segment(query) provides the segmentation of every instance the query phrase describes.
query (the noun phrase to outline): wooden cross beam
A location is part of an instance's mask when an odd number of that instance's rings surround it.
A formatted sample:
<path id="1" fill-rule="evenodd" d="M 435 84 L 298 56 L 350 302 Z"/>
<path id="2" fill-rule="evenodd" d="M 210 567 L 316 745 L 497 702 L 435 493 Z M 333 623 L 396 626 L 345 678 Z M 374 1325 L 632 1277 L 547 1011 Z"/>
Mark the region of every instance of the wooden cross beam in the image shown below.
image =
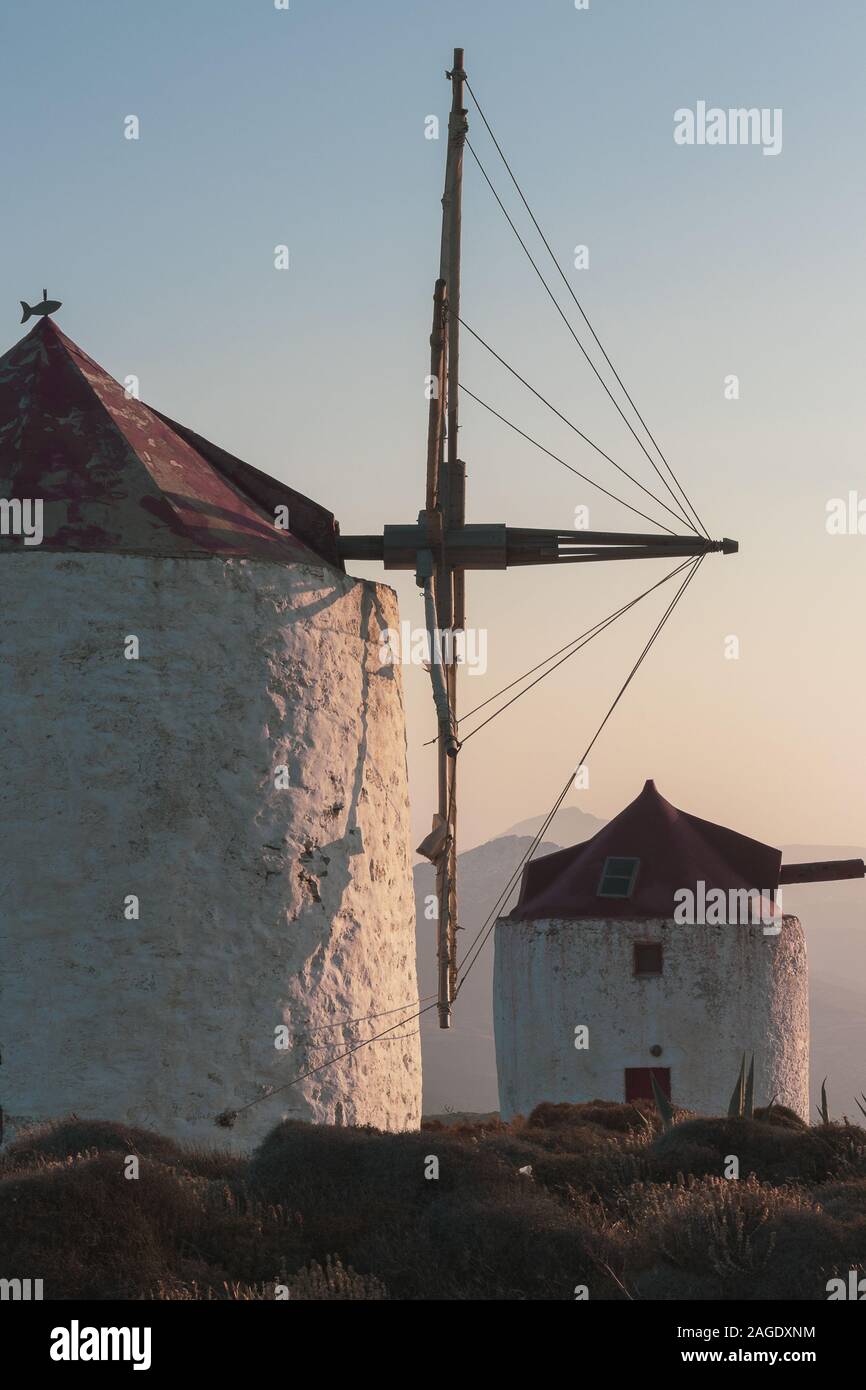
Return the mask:
<path id="1" fill-rule="evenodd" d="M 779 881 L 780 885 L 788 885 L 818 882 L 827 882 L 866 877 L 866 863 L 861 859 L 844 860 L 783 864 L 780 871 Z"/>
<path id="2" fill-rule="evenodd" d="M 457 757 L 460 747 L 456 720 L 458 664 L 454 634 L 465 629 L 465 571 L 504 568 L 516 565 L 582 563 L 624 559 L 696 557 L 715 551 L 730 554 L 737 550 L 736 541 L 710 541 L 699 536 L 555 530 L 511 527 L 504 524 L 465 524 L 465 467 L 458 455 L 461 212 L 463 150 L 468 127 L 464 105 L 464 50 L 455 48 L 452 70 L 446 74 L 452 84 L 439 273 L 435 288 L 431 338 L 430 389 L 425 506 L 414 524 L 385 526 L 382 534 L 340 537 L 339 554 L 345 560 L 381 561 L 386 569 L 413 570 L 424 595 L 432 684 L 438 724 L 438 806 L 431 833 L 417 849 L 436 866 L 438 909 L 439 1023 L 447 1029 L 457 981 L 456 932 L 458 924 L 456 887 Z"/>
<path id="3" fill-rule="evenodd" d="M 460 747 L 456 720 L 457 668 L 454 634 L 465 626 L 465 574 L 467 570 L 498 570 L 513 566 L 594 562 L 631 559 L 698 557 L 712 552 L 737 553 L 737 542 L 725 538 L 717 542 L 701 537 L 509 527 L 503 523 L 487 524 L 446 523 L 441 487 L 442 399 L 430 430 L 430 446 L 440 468 L 433 468 L 432 505 L 420 513 L 415 524 L 385 526 L 382 534 L 339 537 L 340 558 L 382 562 L 386 570 L 413 570 L 424 595 L 434 699 L 438 722 L 438 807 L 432 832 L 417 849 L 434 863 L 437 872 L 439 993 L 439 1026 L 447 1029 L 456 985 L 457 896 L 456 891 L 457 755 Z M 461 510 L 465 507 L 465 467 L 460 463 L 455 489 Z M 445 287 L 437 282 L 437 299 Z"/>
<path id="4" fill-rule="evenodd" d="M 417 555 L 427 548 L 437 557 L 437 564 L 453 571 L 502 569 L 517 566 L 628 559 L 695 557 L 714 552 L 737 553 L 738 543 L 730 540 L 711 541 L 701 537 L 609 532 L 571 531 L 510 527 L 504 524 L 465 524 L 445 530 L 424 513 L 417 523 L 408 525 L 386 525 L 382 534 L 339 537 L 337 546 L 342 559 L 382 561 L 387 570 L 416 570 Z"/>

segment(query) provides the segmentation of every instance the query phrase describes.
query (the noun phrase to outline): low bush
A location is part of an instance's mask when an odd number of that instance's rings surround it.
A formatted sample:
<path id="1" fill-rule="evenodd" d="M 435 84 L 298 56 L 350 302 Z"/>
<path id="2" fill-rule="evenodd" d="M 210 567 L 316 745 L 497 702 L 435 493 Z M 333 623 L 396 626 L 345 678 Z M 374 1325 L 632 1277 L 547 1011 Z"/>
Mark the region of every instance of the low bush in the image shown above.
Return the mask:
<path id="1" fill-rule="evenodd" d="M 43 1161 L 61 1159 L 94 1152 L 105 1153 L 114 1152 L 151 1158 L 198 1176 L 218 1178 L 238 1177 L 245 1165 L 243 1159 L 227 1151 L 184 1145 L 148 1129 L 103 1120 L 82 1120 L 71 1116 L 27 1130 L 5 1147 L 0 1155 L 0 1174 L 19 1169 L 31 1168 Z"/>
<path id="2" fill-rule="evenodd" d="M 654 1106 L 594 1103 L 540 1106 L 524 1121 L 425 1127 L 420 1133 L 390 1134 L 367 1128 L 321 1127 L 288 1120 L 271 1131 L 249 1159 L 185 1146 L 143 1129 L 75 1117 L 20 1137 L 0 1157 L 0 1241 L 6 1278 L 42 1278 L 48 1299 L 267 1300 L 287 1295 L 294 1300 L 573 1300 L 585 1285 L 591 1299 L 826 1299 L 828 1280 L 862 1269 L 866 1247 L 866 1131 L 847 1122 L 810 1127 L 778 1106 L 750 1118 L 686 1118 L 663 1133 Z M 739 1178 L 724 1176 L 731 1155 L 739 1158 Z M 129 1154 L 138 1158 L 138 1176 L 127 1176 Z"/>
<path id="3" fill-rule="evenodd" d="M 730 1156 L 738 1159 L 740 1179 L 753 1174 L 762 1180 L 776 1183 L 824 1181 L 840 1172 L 844 1166 L 843 1143 L 834 1146 L 820 1130 L 797 1129 L 769 1124 L 757 1118 L 694 1118 L 677 1125 L 654 1139 L 647 1152 L 649 1171 L 654 1181 L 673 1181 L 679 1175 L 724 1177 Z"/>

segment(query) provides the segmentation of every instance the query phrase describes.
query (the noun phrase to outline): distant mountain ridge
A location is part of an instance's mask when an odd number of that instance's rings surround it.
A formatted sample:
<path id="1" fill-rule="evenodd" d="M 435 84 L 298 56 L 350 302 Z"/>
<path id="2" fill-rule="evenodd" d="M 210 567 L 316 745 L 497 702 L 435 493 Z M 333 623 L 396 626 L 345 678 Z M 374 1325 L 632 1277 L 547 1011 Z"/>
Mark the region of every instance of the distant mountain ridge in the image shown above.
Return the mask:
<path id="1" fill-rule="evenodd" d="M 561 807 L 557 812 L 544 837 L 559 848 L 581 843 L 593 837 L 607 824 L 606 820 L 599 818 L 576 807 Z M 545 816 L 539 815 L 522 821 L 511 827 L 501 835 L 493 838 L 500 839 L 505 836 L 532 837 L 536 834 L 545 820 Z"/>

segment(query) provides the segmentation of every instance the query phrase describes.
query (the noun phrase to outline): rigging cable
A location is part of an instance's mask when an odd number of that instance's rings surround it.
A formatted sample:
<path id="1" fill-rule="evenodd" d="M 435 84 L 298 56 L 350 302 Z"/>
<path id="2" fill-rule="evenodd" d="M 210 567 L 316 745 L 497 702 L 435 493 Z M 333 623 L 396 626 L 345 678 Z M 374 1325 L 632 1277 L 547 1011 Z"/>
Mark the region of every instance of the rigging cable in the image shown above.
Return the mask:
<path id="1" fill-rule="evenodd" d="M 555 308 L 565 324 L 567 329 L 588 363 L 631 434 L 667 490 L 678 509 L 678 517 L 693 531 L 694 523 L 682 509 L 682 504 L 673 491 L 650 453 L 614 397 L 559 304 L 500 198 L 472 144 L 467 137 L 466 144 L 499 206 Z"/>
<path id="2" fill-rule="evenodd" d="M 459 314 L 455 314 L 458 322 L 511 374 L 583 440 L 640 489 L 661 506 L 678 521 L 688 525 L 693 534 L 696 534 L 687 519 L 673 509 L 617 462 L 561 412 L 514 368 L 477 332 L 459 315 Z"/>
<path id="3" fill-rule="evenodd" d="M 587 483 L 652 525 L 659 526 L 671 535 L 677 534 L 670 528 L 649 516 L 591 479 L 529 435 L 466 387 L 461 380 L 460 387 L 461 396 L 466 395 L 526 440 Z"/>
<path id="4" fill-rule="evenodd" d="M 493 928 L 499 908 L 506 901 L 525 865 L 541 842 L 573 783 L 575 773 L 571 773 L 563 788 L 497 900 L 469 947 L 462 972 L 455 991 L 455 1000 L 470 971 L 476 962 Z M 706 557 L 700 556 L 692 563 L 689 571 L 655 628 L 653 632 L 590 741 L 578 764 L 582 766 L 660 633 Z"/>
<path id="5" fill-rule="evenodd" d="M 579 645 L 567 644 L 573 648 L 562 655 L 555 653 L 546 660 L 551 661 L 557 656 L 561 657 L 558 661 L 491 714 L 461 739 L 461 745 L 486 726 L 571 657 L 579 651 L 614 622 L 650 593 L 677 575 L 692 562 L 691 558 L 686 560 L 667 575 L 614 613 L 574 640 Z M 535 667 L 497 693 L 502 694 L 539 668 Z M 462 718 L 467 719 L 497 696 L 492 697 Z"/>
<path id="6" fill-rule="evenodd" d="M 580 634 L 544 659 L 515 678 L 502 688 L 460 717 L 460 723 L 464 722 L 555 659 L 561 657 L 559 661 L 529 686 L 515 696 L 514 701 L 536 684 L 584 646 L 608 626 L 653 591 L 673 578 L 694 560 L 690 556 L 668 574 L 621 607 Z M 466 735 L 460 745 L 481 728 L 483 723 Z M 427 747 L 437 743 L 437 736 L 422 745 Z M 508 707 L 512 700 L 495 712 L 491 719 Z M 485 719 L 484 724 L 491 722 Z"/>
<path id="7" fill-rule="evenodd" d="M 564 272 L 529 204 L 515 175 L 467 78 L 466 87 L 521 200 L 535 227 L 560 277 L 606 362 L 653 445 L 666 467 L 700 529 L 709 540 L 709 535 L 700 517 L 626 387 L 600 340 Z M 474 151 L 469 147 L 501 207 L 501 202 Z M 594 365 L 587 357 L 608 395 L 613 398 Z M 523 245 L 509 216 L 509 222 Z"/>
<path id="8" fill-rule="evenodd" d="M 215 1118 L 215 1124 L 230 1129 L 239 1115 L 253 1106 L 278 1094 L 305 1079 L 322 1071 L 336 1062 L 350 1056 L 373 1042 L 385 1037 L 390 1033 L 421 1016 L 438 1005 L 435 1001 L 428 1004 L 409 1018 L 401 1020 L 381 1032 L 361 1041 L 345 1051 L 295 1076 L 288 1082 L 271 1090 L 236 1109 L 227 1109 Z"/>
<path id="9" fill-rule="evenodd" d="M 292 1036 L 303 1037 L 312 1036 L 331 1029 L 352 1026 L 395 1014 L 438 997 L 434 993 L 420 998 L 416 998 L 400 1006 L 387 1010 L 356 1018 L 340 1020 L 309 1029 L 302 1029 Z"/>
<path id="10" fill-rule="evenodd" d="M 304 1044 L 309 1051 L 322 1051 L 329 1047 L 340 1046 L 340 1044 L 333 1041 L 329 1042 L 317 1043 L 311 1042 Z M 420 1035 L 421 1031 L 420 1028 L 404 1034 L 397 1033 L 385 1039 L 389 1042 L 403 1040 Z M 338 1060 L 338 1055 L 328 1059 L 329 1061 Z"/>

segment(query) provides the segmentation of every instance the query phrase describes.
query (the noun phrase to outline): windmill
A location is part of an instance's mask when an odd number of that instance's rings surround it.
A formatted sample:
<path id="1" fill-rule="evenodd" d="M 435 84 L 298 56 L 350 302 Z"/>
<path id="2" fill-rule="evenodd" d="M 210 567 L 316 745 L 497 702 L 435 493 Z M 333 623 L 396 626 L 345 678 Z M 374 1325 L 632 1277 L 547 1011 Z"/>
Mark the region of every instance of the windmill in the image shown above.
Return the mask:
<path id="1" fill-rule="evenodd" d="M 435 865 L 438 907 L 438 1008 L 440 1028 L 448 1028 L 457 982 L 456 936 L 457 766 L 460 744 L 457 720 L 457 637 L 465 628 L 465 577 L 468 570 L 495 570 L 521 565 L 587 563 L 631 559 L 693 557 L 698 561 L 710 552 L 736 553 L 736 541 L 712 541 L 683 492 L 683 497 L 704 534 L 599 532 L 466 523 L 466 469 L 458 454 L 460 326 L 479 337 L 460 317 L 463 158 L 468 131 L 464 50 L 457 47 L 448 77 L 452 88 L 442 220 L 440 266 L 433 297 L 425 503 L 415 523 L 385 526 L 381 535 L 341 536 L 338 549 L 343 560 L 383 561 L 385 569 L 414 570 L 424 598 L 431 676 L 438 728 L 438 805 L 431 832 L 417 849 Z M 664 502 L 667 511 L 692 527 L 693 523 L 645 447 L 641 445 L 678 507 L 677 513 Z M 616 377 L 653 445 L 676 480 L 627 391 Z"/>

